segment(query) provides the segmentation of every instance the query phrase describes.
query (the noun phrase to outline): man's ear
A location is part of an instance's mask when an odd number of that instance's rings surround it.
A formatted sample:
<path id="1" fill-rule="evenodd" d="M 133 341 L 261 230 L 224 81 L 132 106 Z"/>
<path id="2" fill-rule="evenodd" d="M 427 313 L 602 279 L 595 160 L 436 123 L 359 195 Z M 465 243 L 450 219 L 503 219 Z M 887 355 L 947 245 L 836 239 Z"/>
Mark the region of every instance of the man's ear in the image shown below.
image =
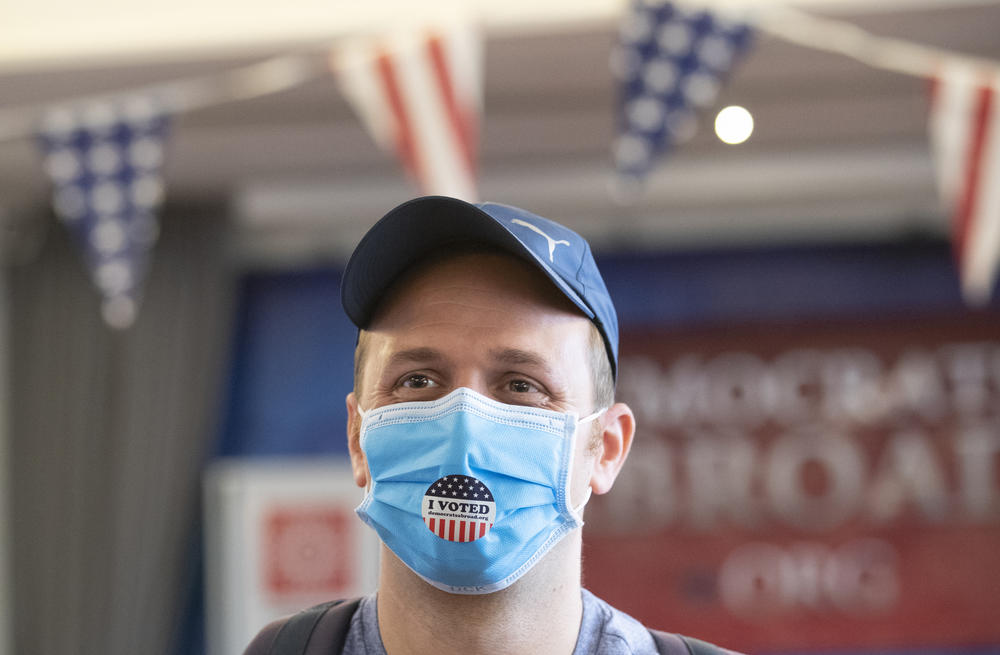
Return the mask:
<path id="1" fill-rule="evenodd" d="M 356 484 L 360 487 L 366 487 L 368 483 L 368 468 L 366 459 L 360 444 L 360 433 L 362 418 L 358 410 L 358 404 L 354 391 L 346 395 L 347 421 L 347 438 L 352 470 Z"/>
<path id="2" fill-rule="evenodd" d="M 614 482 L 630 451 L 635 431 L 635 419 L 632 411 L 625 403 L 616 403 L 607 410 L 599 420 L 602 429 L 594 456 L 591 477 L 591 488 L 594 494 L 604 494 L 611 490 Z"/>

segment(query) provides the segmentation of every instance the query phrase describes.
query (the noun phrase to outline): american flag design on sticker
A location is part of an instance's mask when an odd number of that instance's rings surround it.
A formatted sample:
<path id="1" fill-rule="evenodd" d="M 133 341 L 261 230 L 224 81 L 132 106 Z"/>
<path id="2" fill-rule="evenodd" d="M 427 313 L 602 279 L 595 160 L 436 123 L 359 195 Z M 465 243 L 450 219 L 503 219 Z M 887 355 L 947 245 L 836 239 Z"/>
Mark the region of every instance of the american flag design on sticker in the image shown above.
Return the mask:
<path id="1" fill-rule="evenodd" d="M 495 520 L 496 508 L 493 495 L 486 485 L 474 477 L 462 475 L 449 475 L 432 483 L 423 497 L 422 516 L 429 530 L 439 537 L 452 542 L 470 542 L 485 536 L 493 526 Z"/>

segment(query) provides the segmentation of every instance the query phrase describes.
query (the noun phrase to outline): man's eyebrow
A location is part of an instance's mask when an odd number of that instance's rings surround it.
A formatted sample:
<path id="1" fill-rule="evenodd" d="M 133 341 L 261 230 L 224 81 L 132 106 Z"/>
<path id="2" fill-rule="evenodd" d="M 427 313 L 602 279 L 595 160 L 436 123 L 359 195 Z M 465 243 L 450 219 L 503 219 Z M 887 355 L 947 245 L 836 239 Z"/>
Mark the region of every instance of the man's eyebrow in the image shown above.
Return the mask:
<path id="1" fill-rule="evenodd" d="M 400 351 L 394 353 L 389 357 L 388 364 L 393 365 L 409 363 L 425 364 L 431 362 L 438 361 L 444 358 L 443 354 L 439 350 L 428 347 L 419 347 Z"/>
<path id="2" fill-rule="evenodd" d="M 496 361 L 511 365 L 527 365 L 539 367 L 547 370 L 551 368 L 547 359 L 537 353 L 520 349 L 512 348 L 496 350 L 490 352 L 491 357 Z"/>

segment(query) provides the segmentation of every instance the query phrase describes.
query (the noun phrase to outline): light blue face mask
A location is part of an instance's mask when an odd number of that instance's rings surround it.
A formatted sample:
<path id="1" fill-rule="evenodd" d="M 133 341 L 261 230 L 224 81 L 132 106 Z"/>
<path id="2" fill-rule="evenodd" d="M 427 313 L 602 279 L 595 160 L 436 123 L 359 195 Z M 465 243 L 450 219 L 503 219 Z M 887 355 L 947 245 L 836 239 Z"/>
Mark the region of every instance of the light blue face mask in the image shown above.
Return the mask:
<path id="1" fill-rule="evenodd" d="M 484 594 L 506 588 L 520 578 L 566 534 L 582 525 L 581 507 L 570 507 L 570 475 L 578 425 L 596 419 L 604 410 L 577 421 L 575 414 L 499 403 L 466 388 L 459 388 L 439 400 L 393 404 L 362 412 L 360 443 L 366 457 L 372 481 L 357 513 L 409 568 L 438 589 L 461 594 Z"/>

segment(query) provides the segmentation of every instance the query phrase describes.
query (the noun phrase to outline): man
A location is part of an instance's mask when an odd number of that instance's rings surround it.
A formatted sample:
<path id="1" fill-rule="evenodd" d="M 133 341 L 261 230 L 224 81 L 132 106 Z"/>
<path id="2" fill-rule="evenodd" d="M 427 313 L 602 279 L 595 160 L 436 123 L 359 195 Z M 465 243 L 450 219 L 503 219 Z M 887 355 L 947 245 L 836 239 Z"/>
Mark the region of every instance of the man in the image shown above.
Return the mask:
<path id="1" fill-rule="evenodd" d="M 359 328 L 353 392 L 347 396 L 349 450 L 355 482 L 367 491 L 358 515 L 379 533 L 382 544 L 378 592 L 354 605 L 317 608 L 296 621 L 281 620 L 268 626 L 249 647 L 246 654 L 300 652 L 384 655 L 511 653 L 526 655 L 687 652 L 681 640 L 659 634 L 659 649 L 649 630 L 581 588 L 581 523 L 588 497 L 609 492 L 628 454 L 636 427 L 631 409 L 613 399 L 619 332 L 615 310 L 586 242 L 567 228 L 516 208 L 493 204 L 475 205 L 451 198 L 427 197 L 409 201 L 389 212 L 361 241 L 346 267 L 341 293 L 345 311 Z"/>

